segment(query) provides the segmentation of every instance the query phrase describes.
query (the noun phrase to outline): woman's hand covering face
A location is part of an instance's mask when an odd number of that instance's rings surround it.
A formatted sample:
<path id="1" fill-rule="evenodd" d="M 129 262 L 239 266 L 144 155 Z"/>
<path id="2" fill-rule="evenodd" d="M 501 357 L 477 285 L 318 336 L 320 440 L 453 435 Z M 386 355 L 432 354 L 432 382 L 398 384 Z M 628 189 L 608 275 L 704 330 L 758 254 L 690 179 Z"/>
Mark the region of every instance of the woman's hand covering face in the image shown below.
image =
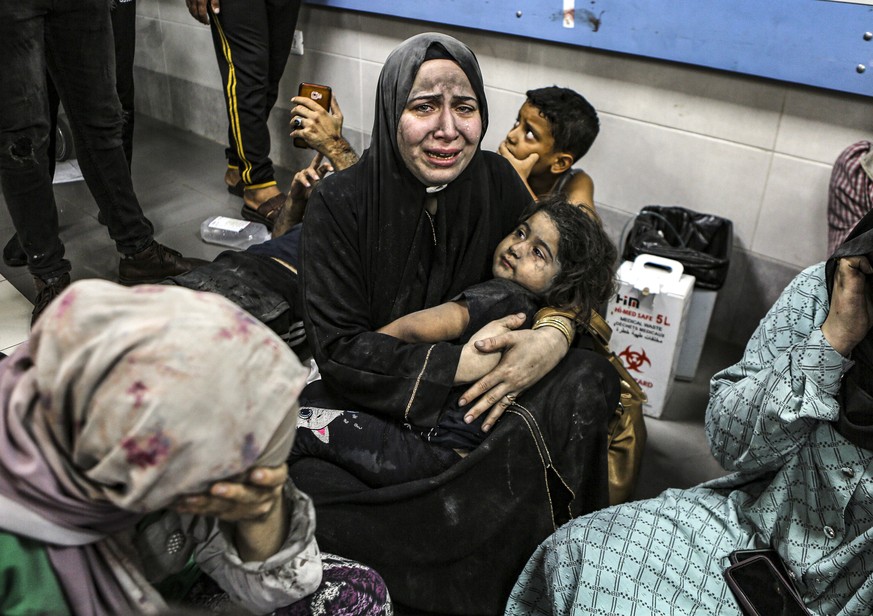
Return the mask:
<path id="1" fill-rule="evenodd" d="M 208 493 L 181 497 L 175 507 L 178 512 L 217 518 L 228 522 L 251 521 L 257 520 L 269 514 L 282 495 L 282 491 L 287 475 L 287 468 L 284 464 L 277 467 L 257 467 L 248 472 L 245 478 L 238 481 L 221 481 L 212 485 Z"/>
<path id="2" fill-rule="evenodd" d="M 868 333 L 873 325 L 873 292 L 869 278 L 873 273 L 873 269 L 867 256 L 855 256 L 839 259 L 834 278 L 830 309 L 827 317 L 821 328 L 823 334 L 834 349 L 844 356 L 848 356 L 851 351 Z"/>
<path id="3" fill-rule="evenodd" d="M 217 518 L 234 525 L 234 540 L 243 561 L 264 561 L 278 551 L 288 533 L 289 515 L 286 502 L 283 497 L 283 491 L 287 476 L 287 466 L 283 464 L 276 467 L 257 467 L 251 470 L 239 481 L 223 481 L 213 484 L 207 493 L 182 497 L 175 505 L 176 512 Z"/>

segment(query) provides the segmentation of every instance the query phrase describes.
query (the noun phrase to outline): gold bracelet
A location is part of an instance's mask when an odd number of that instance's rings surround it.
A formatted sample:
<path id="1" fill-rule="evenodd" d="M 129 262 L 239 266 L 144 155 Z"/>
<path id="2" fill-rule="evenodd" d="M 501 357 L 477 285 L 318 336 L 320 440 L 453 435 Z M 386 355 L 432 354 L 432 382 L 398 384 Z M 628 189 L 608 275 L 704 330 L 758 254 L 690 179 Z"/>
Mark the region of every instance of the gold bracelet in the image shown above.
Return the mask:
<path id="1" fill-rule="evenodd" d="M 568 325 L 561 317 L 544 317 L 540 322 L 551 324 L 549 325 L 555 326 L 562 331 L 568 339 L 568 342 L 571 343 L 575 336 L 575 329 L 572 324 Z"/>
<path id="2" fill-rule="evenodd" d="M 563 317 L 574 323 L 579 319 L 578 310 L 572 309 L 564 310 L 547 306 L 537 311 L 534 318 L 535 322 L 544 317 Z"/>
<path id="3" fill-rule="evenodd" d="M 544 317 L 535 323 L 532 329 L 538 329 L 544 327 L 551 327 L 561 332 L 567 340 L 569 346 L 571 346 L 574 338 L 574 333 L 566 324 L 566 323 L 557 318 L 551 317 Z"/>
<path id="4" fill-rule="evenodd" d="M 556 329 L 562 333 L 565 337 L 569 346 L 571 346 L 575 335 L 575 330 L 572 330 L 561 318 L 552 316 L 548 316 L 538 319 L 531 328 L 535 330 L 544 327 L 551 327 Z"/>

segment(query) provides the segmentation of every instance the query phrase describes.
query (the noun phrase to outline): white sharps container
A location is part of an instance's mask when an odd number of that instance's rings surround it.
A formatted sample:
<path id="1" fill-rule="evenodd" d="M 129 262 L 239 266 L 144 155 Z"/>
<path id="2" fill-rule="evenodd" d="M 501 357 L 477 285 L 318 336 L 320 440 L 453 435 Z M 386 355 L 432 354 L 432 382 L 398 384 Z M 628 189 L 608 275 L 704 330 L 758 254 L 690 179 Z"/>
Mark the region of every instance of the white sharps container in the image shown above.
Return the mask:
<path id="1" fill-rule="evenodd" d="M 621 358 L 630 373 L 646 392 L 648 401 L 643 408 L 645 414 L 654 418 L 662 417 L 670 394 L 682 344 L 695 278 L 683 273 L 683 265 L 677 261 L 649 254 L 641 254 L 633 261 L 625 261 L 618 270 L 619 289 L 608 305 L 606 319 L 612 330 L 611 347 Z"/>

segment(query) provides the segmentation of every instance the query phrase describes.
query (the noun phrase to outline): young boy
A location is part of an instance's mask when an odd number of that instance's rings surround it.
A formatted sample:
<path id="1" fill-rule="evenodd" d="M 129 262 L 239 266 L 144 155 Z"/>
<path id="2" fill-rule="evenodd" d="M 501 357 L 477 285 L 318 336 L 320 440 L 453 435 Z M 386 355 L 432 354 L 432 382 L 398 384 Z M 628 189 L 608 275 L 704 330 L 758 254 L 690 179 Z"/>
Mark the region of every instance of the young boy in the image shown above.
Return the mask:
<path id="1" fill-rule="evenodd" d="M 498 152 L 509 160 L 527 186 L 532 195 L 538 199 L 550 193 L 562 193 L 568 201 L 594 210 L 593 181 L 585 171 L 572 169 L 573 164 L 587 153 L 599 132 L 599 122 L 596 111 L 586 99 L 571 89 L 552 86 L 528 91 L 526 101 L 521 108 L 515 124 L 499 147 Z"/>

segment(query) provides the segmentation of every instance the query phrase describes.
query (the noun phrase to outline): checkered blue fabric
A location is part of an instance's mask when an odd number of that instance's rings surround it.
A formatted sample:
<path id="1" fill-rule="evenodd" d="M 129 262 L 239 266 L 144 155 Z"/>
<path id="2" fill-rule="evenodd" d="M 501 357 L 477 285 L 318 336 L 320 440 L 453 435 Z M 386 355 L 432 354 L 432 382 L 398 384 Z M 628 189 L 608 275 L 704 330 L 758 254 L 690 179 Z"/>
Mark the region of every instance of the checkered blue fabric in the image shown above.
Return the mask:
<path id="1" fill-rule="evenodd" d="M 628 503 L 573 520 L 547 539 L 532 556 L 511 594 L 506 615 L 561 614 L 605 614 L 736 615 L 740 612 L 722 577 L 731 550 L 771 546 L 779 551 L 810 610 L 815 614 L 866 616 L 873 614 L 873 453 L 850 443 L 833 429 L 840 410 L 836 397 L 843 375 L 853 364 L 833 350 L 819 331 L 828 311 L 824 263 L 805 270 L 790 285 L 759 325 L 740 362 L 713 377 L 705 427 L 713 454 L 731 475 L 688 490 L 668 490 L 655 499 Z"/>

